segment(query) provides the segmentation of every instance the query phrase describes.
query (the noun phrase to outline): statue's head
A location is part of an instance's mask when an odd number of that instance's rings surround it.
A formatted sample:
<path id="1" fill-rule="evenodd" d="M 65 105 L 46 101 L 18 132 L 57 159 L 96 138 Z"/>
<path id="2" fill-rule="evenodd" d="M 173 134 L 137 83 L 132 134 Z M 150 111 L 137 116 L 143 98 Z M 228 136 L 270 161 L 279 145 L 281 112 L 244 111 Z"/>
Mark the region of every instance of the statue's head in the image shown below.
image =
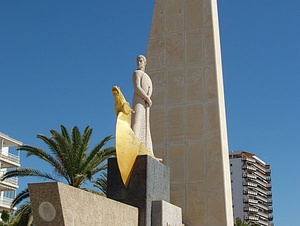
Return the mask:
<path id="1" fill-rule="evenodd" d="M 142 55 L 138 55 L 140 56 L 137 56 L 136 61 L 138 68 L 138 69 L 142 70 L 146 68 L 145 67 L 147 63 L 146 57 Z"/>

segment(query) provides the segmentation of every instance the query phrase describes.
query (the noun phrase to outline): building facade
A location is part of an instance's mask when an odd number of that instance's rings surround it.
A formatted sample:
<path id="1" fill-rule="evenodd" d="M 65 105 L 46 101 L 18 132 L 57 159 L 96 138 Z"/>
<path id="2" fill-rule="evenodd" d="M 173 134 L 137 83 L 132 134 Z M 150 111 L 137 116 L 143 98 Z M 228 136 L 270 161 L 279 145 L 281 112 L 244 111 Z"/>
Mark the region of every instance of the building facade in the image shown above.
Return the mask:
<path id="1" fill-rule="evenodd" d="M 271 173 L 270 166 L 253 154 L 243 151 L 238 151 L 229 153 L 230 163 L 231 180 L 232 190 L 233 208 L 234 220 L 238 217 L 246 221 L 252 222 L 261 226 L 269 226 L 273 225 L 273 219 L 272 196 Z"/>
<path id="2" fill-rule="evenodd" d="M 0 175 L 2 178 L 2 175 L 6 173 L 9 169 L 16 168 L 20 167 L 20 155 L 18 151 L 17 155 L 9 152 L 9 148 L 17 146 L 22 144 L 21 142 L 14 139 L 4 134 L 0 133 Z M 5 210 L 9 210 L 12 202 L 13 200 L 16 196 L 16 190 L 18 187 L 18 179 L 16 178 L 10 178 L 3 181 L 0 181 L 0 211 Z"/>

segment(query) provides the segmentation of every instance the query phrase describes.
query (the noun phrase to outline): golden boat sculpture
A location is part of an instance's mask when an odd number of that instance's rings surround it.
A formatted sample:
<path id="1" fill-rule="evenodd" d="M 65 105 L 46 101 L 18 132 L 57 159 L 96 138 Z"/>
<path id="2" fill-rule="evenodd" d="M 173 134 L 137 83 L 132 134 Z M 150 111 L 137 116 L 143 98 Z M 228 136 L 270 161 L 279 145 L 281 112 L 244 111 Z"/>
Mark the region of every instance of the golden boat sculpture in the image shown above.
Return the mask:
<path id="1" fill-rule="evenodd" d="M 126 100 L 119 87 L 114 85 L 112 88 L 112 93 L 114 97 L 115 101 L 115 111 L 117 116 L 116 127 L 116 152 L 117 162 L 123 182 L 126 188 L 129 182 L 135 160 L 138 155 L 149 155 L 156 159 L 145 147 L 141 141 L 135 136 L 135 134 L 131 128 L 130 124 L 131 118 L 131 113 L 135 111 L 130 107 L 130 104 Z"/>

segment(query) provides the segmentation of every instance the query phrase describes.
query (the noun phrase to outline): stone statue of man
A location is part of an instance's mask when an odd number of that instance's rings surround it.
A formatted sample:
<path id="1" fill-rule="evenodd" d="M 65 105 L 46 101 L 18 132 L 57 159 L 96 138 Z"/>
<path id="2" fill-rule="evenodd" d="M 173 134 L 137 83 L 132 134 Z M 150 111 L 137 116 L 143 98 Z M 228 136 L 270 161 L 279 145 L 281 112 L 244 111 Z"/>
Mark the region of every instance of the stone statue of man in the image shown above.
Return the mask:
<path id="1" fill-rule="evenodd" d="M 147 63 L 146 57 L 142 55 L 138 55 L 136 59 L 137 66 L 137 70 L 135 70 L 132 77 L 132 81 L 134 89 L 134 93 L 132 101 L 132 108 L 136 112 L 132 114 L 131 121 L 131 127 L 135 134 L 141 141 L 149 152 L 153 155 L 152 138 L 151 140 L 150 125 L 149 120 L 150 108 L 152 104 L 151 97 L 153 88 L 151 79 L 150 78 L 145 71 L 146 61 Z"/>

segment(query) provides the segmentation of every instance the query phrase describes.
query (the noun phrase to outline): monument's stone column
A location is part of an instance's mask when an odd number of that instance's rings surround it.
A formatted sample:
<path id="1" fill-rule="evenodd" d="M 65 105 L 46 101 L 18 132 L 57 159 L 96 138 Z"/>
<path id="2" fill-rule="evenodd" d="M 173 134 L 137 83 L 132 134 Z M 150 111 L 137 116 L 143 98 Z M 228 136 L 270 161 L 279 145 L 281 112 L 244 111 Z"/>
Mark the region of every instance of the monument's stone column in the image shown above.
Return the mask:
<path id="1" fill-rule="evenodd" d="M 228 151 L 222 71 L 219 35 L 219 30 L 216 0 L 155 0 L 153 18 L 147 52 L 148 64 L 146 70 L 152 80 L 154 89 L 152 97 L 153 105 L 151 109 L 151 125 L 155 156 L 164 160 L 171 170 L 171 202 L 183 209 L 184 223 L 189 226 L 233 226 L 233 220 Z"/>
<path id="2" fill-rule="evenodd" d="M 151 222 L 159 219 L 152 219 L 152 215 L 153 209 L 157 210 L 158 214 L 154 214 L 154 218 L 158 218 L 157 216 L 164 211 L 159 211 L 159 202 L 153 205 L 152 202 L 161 200 L 168 202 L 170 198 L 170 168 L 159 162 L 153 158 L 147 155 L 139 155 L 136 159 L 134 166 L 132 170 L 132 174 L 127 189 L 123 184 L 117 162 L 115 158 L 108 159 L 108 166 L 107 197 L 139 208 L 139 226 L 152 226 Z M 153 226 L 163 225 L 159 223 Z"/>

